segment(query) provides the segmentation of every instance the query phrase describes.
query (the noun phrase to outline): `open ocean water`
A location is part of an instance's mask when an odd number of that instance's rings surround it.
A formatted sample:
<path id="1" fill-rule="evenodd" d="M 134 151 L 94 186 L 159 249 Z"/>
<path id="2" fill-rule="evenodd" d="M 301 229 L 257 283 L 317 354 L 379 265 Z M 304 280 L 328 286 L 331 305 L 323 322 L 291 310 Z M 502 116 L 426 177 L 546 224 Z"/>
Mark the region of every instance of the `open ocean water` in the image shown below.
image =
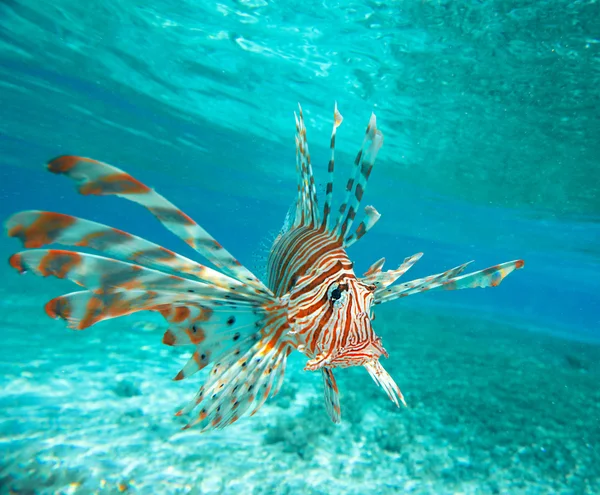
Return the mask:
<path id="1" fill-rule="evenodd" d="M 59 154 L 78 154 L 117 165 L 157 190 L 189 214 L 247 266 L 262 275 L 269 243 L 281 226 L 296 193 L 293 114 L 298 101 L 303 105 L 317 186 L 324 191 L 334 101 L 345 118 L 337 134 L 336 181 L 338 202 L 372 110 L 385 137 L 365 198 L 383 215 L 377 227 L 348 251 L 358 274 L 383 255 L 390 269 L 418 251 L 426 254 L 402 280 L 438 273 L 473 258 L 475 269 L 522 257 L 527 265 L 493 289 L 419 294 L 378 308 L 375 327 L 391 357 L 383 362 L 404 393 L 408 407 L 397 409 L 361 368 L 338 371 L 343 423 L 331 424 L 323 405 L 321 377 L 302 370 L 307 360 L 298 353 L 291 354 L 282 390 L 256 414 L 220 431 L 201 434 L 172 414 L 194 394 L 204 377 L 171 382 L 191 353 L 160 344 L 167 323 L 153 313 L 113 319 L 78 333 L 45 316 L 45 301 L 74 289 L 72 283 L 19 274 L 0 264 L 0 494 L 138 493 L 143 494 L 600 494 L 600 3 L 594 0 L 234 1 L 0 0 L 0 212 L 3 219 L 22 209 L 50 210 L 76 215 L 132 232 L 191 257 L 195 254 L 139 206 L 116 198 L 79 196 L 68 179 L 48 174 L 43 164 Z M 2 259 L 21 249 L 18 242 L 3 235 L 0 247 Z"/>

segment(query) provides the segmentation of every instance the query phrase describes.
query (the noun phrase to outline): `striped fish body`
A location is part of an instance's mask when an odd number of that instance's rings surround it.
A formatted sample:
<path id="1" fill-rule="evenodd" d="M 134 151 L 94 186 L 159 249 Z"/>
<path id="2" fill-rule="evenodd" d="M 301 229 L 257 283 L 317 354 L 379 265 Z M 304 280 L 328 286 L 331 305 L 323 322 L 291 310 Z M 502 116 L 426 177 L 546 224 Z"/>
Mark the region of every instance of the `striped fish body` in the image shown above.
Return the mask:
<path id="1" fill-rule="evenodd" d="M 274 294 L 280 297 L 291 291 L 297 282 L 298 278 L 312 270 L 317 269 L 331 258 L 331 253 L 335 251 L 334 259 L 340 256 L 347 257 L 339 240 L 331 235 L 328 231 L 310 226 L 295 227 L 293 226 L 277 238 L 271 248 L 267 261 L 267 284 Z"/>
<path id="2" fill-rule="evenodd" d="M 369 285 L 357 279 L 353 270 L 353 266 L 341 242 L 327 230 L 308 227 L 292 228 L 280 237 L 272 248 L 268 261 L 267 269 L 268 285 L 271 290 L 286 301 L 287 318 L 294 341 L 294 347 L 310 358 L 305 370 L 315 371 L 325 366 L 331 368 L 361 365 L 386 353 L 372 329 L 369 317 L 373 300 L 374 285 Z"/>
<path id="3" fill-rule="evenodd" d="M 467 263 L 441 273 L 400 284 L 393 284 L 421 257 L 420 253 L 405 259 L 398 269 L 383 271 L 384 259 L 375 262 L 361 278 L 356 276 L 345 249 L 364 236 L 381 216 L 372 206 L 366 206 L 363 220 L 351 230 L 383 138 L 372 115 L 346 187 L 345 198 L 334 216 L 332 207 L 335 137 L 342 118 L 335 107 L 328 181 L 322 213 L 319 208 L 302 111 L 296 117 L 296 137 L 297 199 L 286 230 L 275 241 L 268 257 L 266 285 L 247 269 L 195 221 L 162 196 L 119 168 L 86 157 L 62 156 L 48 162 L 48 171 L 73 179 L 80 194 L 98 196 L 115 195 L 143 206 L 164 226 L 216 268 L 212 268 L 122 230 L 61 213 L 31 210 L 17 213 L 6 221 L 7 235 L 20 240 L 26 249 L 11 256 L 9 263 L 17 271 L 72 280 L 79 290 L 50 300 L 45 307 L 48 316 L 65 320 L 71 329 L 83 330 L 99 322 L 142 311 L 159 312 L 169 324 L 162 341 L 168 346 L 188 346 L 193 353 L 174 380 L 185 379 L 210 366 L 209 374 L 194 398 L 176 414 L 189 415 L 196 410 L 186 427 L 197 426 L 204 431 L 228 426 L 247 414 L 254 414 L 282 385 L 288 355 L 295 349 L 307 356 L 306 370 L 321 372 L 326 409 L 334 423 L 341 420 L 339 393 L 333 369 L 362 365 L 396 405 L 405 401 L 398 387 L 380 363 L 380 356 L 388 356 L 371 324 L 376 305 L 425 291 L 497 286 L 511 271 L 523 267 L 523 261 L 517 260 L 463 275 Z M 79 252 L 80 247 L 100 253 Z M 46 247 L 59 244 L 66 250 Z"/>

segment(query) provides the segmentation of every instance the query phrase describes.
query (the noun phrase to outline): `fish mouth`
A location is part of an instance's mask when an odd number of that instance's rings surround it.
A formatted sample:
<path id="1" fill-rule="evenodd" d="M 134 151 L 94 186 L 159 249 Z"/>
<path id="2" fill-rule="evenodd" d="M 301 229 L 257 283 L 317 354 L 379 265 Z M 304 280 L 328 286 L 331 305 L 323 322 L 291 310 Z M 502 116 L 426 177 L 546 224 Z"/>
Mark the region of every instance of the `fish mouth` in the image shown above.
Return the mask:
<path id="1" fill-rule="evenodd" d="M 332 360 L 332 364 L 338 367 L 363 366 L 368 362 L 377 361 L 382 355 L 387 358 L 388 354 L 382 344 L 381 338 L 376 335 L 373 328 L 371 320 L 366 312 L 362 312 L 357 314 L 354 320 L 355 325 L 352 329 L 352 333 L 348 337 L 344 347 L 340 348 Z"/>
<path id="2" fill-rule="evenodd" d="M 356 356 L 354 358 L 340 351 L 334 356 L 327 356 L 319 355 L 308 362 L 305 368 L 306 371 L 315 371 L 324 368 L 344 368 L 354 366 L 363 366 L 377 385 L 381 387 L 392 401 L 399 407 L 401 402 L 405 407 L 406 405 L 404 397 L 400 389 L 393 379 L 380 363 L 379 358 L 383 355 L 387 358 L 387 353 L 380 343 L 380 339 L 375 343 L 370 344 L 370 354 L 363 352 L 360 357 Z"/>
<path id="3" fill-rule="evenodd" d="M 350 350 L 346 348 L 337 349 L 329 353 L 320 353 L 312 359 L 308 361 L 304 369 L 306 371 L 315 371 L 325 367 L 330 368 L 346 368 L 356 366 L 365 366 L 369 363 L 376 361 L 383 355 L 387 358 L 388 354 L 378 341 L 375 343 L 369 342 L 366 346 L 358 349 L 354 347 Z"/>
<path id="4" fill-rule="evenodd" d="M 382 345 L 381 343 L 381 339 L 377 337 L 375 341 L 366 341 L 350 348 L 341 348 L 330 360 L 329 368 L 339 367 L 343 368 L 355 366 L 364 366 L 371 362 L 377 362 L 382 355 L 388 358 L 388 353 Z"/>

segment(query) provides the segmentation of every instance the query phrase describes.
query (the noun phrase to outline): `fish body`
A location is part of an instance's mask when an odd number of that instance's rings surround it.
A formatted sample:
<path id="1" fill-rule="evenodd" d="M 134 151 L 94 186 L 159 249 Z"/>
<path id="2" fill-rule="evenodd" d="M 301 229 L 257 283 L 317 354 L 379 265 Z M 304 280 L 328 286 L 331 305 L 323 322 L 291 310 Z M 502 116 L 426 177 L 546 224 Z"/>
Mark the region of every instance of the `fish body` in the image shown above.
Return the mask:
<path id="1" fill-rule="evenodd" d="M 389 357 L 372 325 L 376 305 L 425 291 L 497 286 L 509 273 L 525 265 L 520 259 L 463 275 L 468 263 L 435 275 L 400 284 L 394 284 L 421 256 L 421 252 L 408 258 L 395 270 L 382 271 L 384 260 L 377 260 L 361 278 L 356 275 L 345 249 L 365 235 L 381 216 L 372 206 L 365 207 L 364 218 L 355 230 L 351 230 L 383 138 L 372 115 L 345 190 L 345 198 L 335 213 L 332 204 L 336 132 L 343 119 L 336 106 L 330 148 L 329 175 L 323 208 L 319 208 L 302 111 L 296 117 L 296 164 L 298 181 L 296 202 L 269 253 L 265 284 L 246 268 L 197 223 L 162 196 L 122 170 L 99 161 L 75 156 L 62 156 L 48 162 L 49 171 L 73 179 L 82 195 L 116 195 L 144 206 L 158 221 L 213 265 L 215 269 L 129 233 L 94 222 L 54 212 L 26 211 L 13 215 L 6 221 L 7 235 L 21 240 L 26 250 L 12 255 L 8 263 L 19 272 L 69 279 L 83 289 L 53 299 L 44 306 L 48 315 L 65 320 L 70 328 L 82 330 L 101 321 L 146 310 L 160 312 L 169 324 L 162 343 L 172 346 L 189 345 L 195 352 L 174 379 L 181 380 L 211 365 L 209 374 L 194 398 L 176 414 L 185 415 L 198 410 L 186 427 L 198 426 L 204 430 L 223 428 L 248 413 L 253 414 L 281 387 L 288 355 L 296 349 L 307 357 L 306 370 L 322 373 L 326 409 L 333 422 L 341 421 L 339 394 L 333 369 L 362 365 L 396 405 L 404 401 L 401 391 L 380 363 L 380 357 Z M 103 255 L 78 252 L 77 247 L 97 251 Z M 72 249 L 45 248 L 55 243 Z"/>

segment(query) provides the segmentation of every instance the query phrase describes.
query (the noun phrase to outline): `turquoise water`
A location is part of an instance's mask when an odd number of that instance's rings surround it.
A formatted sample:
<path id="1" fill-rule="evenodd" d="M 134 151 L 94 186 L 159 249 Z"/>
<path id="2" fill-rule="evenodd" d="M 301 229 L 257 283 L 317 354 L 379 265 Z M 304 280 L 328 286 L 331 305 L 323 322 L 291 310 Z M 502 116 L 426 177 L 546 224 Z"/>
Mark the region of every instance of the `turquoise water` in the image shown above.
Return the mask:
<path id="1" fill-rule="evenodd" d="M 150 314 L 104 322 L 81 333 L 46 317 L 42 307 L 48 299 L 75 289 L 65 283 L 15 274 L 6 263 L 1 269 L 0 326 L 4 343 L 0 350 L 0 493 L 165 493 L 232 494 L 425 493 L 600 494 L 600 118 L 600 4 L 592 1 L 512 2 L 437 1 L 353 2 L 125 2 L 58 0 L 52 2 L 3 0 L 0 4 L 0 212 L 3 218 L 21 209 L 59 210 L 127 230 L 189 256 L 194 255 L 141 208 L 121 200 L 78 196 L 69 181 L 44 171 L 46 160 L 62 154 L 85 155 L 119 166 L 162 193 L 195 219 L 249 267 L 261 273 L 266 243 L 277 232 L 295 195 L 294 112 L 298 101 L 303 106 L 317 183 L 324 190 L 333 107 L 336 100 L 345 119 L 337 134 L 337 191 L 345 181 L 372 110 L 386 138 L 365 197 L 383 216 L 376 228 L 348 251 L 360 273 L 382 255 L 395 267 L 407 256 L 422 251 L 426 254 L 410 272 L 415 278 L 436 273 L 474 258 L 476 269 L 521 257 L 527 264 L 495 289 L 424 294 L 393 302 L 378 311 L 376 326 L 391 357 L 384 363 L 405 394 L 409 408 L 397 410 L 361 369 L 339 372 L 343 417 L 341 426 L 330 424 L 322 403 L 320 376 L 302 371 L 305 359 L 294 353 L 281 392 L 256 414 L 218 433 L 181 432 L 182 422 L 171 414 L 194 393 L 201 379 L 171 383 L 187 354 L 160 344 L 164 322 Z M 20 246 L 4 236 L 0 253 L 6 258 Z"/>

